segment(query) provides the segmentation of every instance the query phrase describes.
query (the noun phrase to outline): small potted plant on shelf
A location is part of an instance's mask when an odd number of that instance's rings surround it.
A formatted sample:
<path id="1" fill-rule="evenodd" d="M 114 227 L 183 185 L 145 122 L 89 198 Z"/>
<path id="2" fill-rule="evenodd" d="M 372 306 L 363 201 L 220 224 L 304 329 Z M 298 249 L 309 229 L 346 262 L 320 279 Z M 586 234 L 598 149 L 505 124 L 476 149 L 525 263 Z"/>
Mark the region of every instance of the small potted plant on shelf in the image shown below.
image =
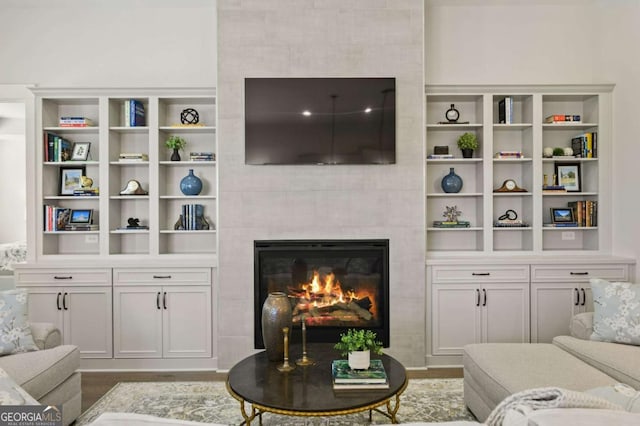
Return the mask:
<path id="1" fill-rule="evenodd" d="M 378 355 L 382 354 L 382 350 L 383 346 L 382 342 L 378 341 L 376 333 L 370 330 L 360 329 L 348 329 L 346 333 L 341 333 L 339 342 L 333 346 L 340 352 L 342 356 L 348 356 L 348 362 L 351 369 L 368 369 L 370 364 L 370 353 L 373 352 Z"/>
<path id="2" fill-rule="evenodd" d="M 473 151 L 478 148 L 479 144 L 477 138 L 475 134 L 469 132 L 465 132 L 464 134 L 459 137 L 457 141 L 457 145 L 461 150 L 464 158 L 473 158 Z"/>
<path id="3" fill-rule="evenodd" d="M 187 143 L 185 139 L 179 136 L 171 135 L 165 142 L 165 146 L 173 150 L 172 156 L 171 157 L 171 161 L 180 161 L 181 159 L 179 154 L 179 150 L 181 150 L 185 147 Z"/>

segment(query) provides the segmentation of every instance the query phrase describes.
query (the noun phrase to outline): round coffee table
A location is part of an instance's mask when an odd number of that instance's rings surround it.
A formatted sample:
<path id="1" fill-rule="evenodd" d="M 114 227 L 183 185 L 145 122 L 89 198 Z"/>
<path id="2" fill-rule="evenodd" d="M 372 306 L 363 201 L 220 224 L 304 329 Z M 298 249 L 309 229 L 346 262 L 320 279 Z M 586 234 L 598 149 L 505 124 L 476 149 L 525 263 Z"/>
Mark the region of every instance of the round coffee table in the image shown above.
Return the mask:
<path id="1" fill-rule="evenodd" d="M 294 416 L 332 416 L 350 414 L 369 410 L 370 418 L 372 409 L 388 417 L 392 423 L 397 423 L 396 414 L 400 406 L 400 396 L 408 384 L 405 368 L 391 356 L 383 355 L 379 357 L 383 362 L 389 381 L 389 389 L 341 390 L 333 390 L 331 367 L 332 360 L 341 358 L 339 353 L 329 344 L 313 344 L 307 346 L 307 355 L 316 362 L 312 366 L 298 366 L 291 372 L 280 372 L 277 368 L 282 362 L 269 362 L 265 351 L 260 352 L 246 358 L 231 368 L 227 378 L 227 388 L 230 394 L 240 402 L 240 408 L 245 424 L 249 425 L 258 416 L 261 424 L 261 414 L 265 412 Z M 291 346 L 290 359 L 298 359 L 301 354 L 301 347 Z M 386 405 L 386 412 L 378 408 Z M 247 403 L 251 405 L 250 410 L 246 408 Z"/>

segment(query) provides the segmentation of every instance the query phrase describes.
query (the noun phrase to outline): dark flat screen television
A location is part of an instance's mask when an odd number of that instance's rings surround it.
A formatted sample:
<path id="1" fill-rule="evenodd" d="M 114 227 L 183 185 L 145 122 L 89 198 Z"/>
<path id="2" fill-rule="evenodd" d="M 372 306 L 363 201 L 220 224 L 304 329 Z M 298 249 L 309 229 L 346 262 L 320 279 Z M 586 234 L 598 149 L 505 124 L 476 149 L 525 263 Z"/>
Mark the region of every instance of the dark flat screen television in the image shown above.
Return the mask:
<path id="1" fill-rule="evenodd" d="M 288 164 L 395 164 L 396 127 L 395 98 L 395 78 L 245 78 L 245 163 L 251 165 Z"/>

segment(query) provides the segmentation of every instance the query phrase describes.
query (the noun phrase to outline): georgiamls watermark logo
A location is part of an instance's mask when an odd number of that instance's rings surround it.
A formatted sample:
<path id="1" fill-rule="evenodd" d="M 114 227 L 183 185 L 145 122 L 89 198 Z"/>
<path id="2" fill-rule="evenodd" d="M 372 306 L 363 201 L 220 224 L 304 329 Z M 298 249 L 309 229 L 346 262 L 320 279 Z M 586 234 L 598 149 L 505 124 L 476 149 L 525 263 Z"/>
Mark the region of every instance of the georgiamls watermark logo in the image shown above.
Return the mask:
<path id="1" fill-rule="evenodd" d="M 5 405 L 0 407 L 0 426 L 62 426 L 62 406 L 32 406 L 28 405 L 14 406 Z"/>

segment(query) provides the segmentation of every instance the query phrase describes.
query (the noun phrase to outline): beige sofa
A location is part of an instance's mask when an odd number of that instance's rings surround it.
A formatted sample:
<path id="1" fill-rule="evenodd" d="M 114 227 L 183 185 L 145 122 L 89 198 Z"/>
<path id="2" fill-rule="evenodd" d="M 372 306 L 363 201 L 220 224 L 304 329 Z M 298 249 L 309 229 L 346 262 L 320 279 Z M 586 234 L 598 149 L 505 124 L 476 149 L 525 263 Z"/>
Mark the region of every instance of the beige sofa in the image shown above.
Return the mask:
<path id="1" fill-rule="evenodd" d="M 45 323 L 30 323 L 32 335 L 36 344 L 41 350 L 0 357 L 0 366 L 17 384 L 42 405 L 61 405 L 63 409 L 63 423 L 67 425 L 74 421 L 81 413 L 81 377 L 78 371 L 80 360 L 78 347 L 70 345 L 61 345 L 61 333 L 53 324 Z"/>
<path id="2" fill-rule="evenodd" d="M 559 387 L 572 390 L 581 391 L 613 385 L 619 382 L 627 384 L 636 389 L 640 389 L 640 347 L 614 343 L 592 341 L 588 339 L 592 332 L 593 313 L 585 313 L 574 316 L 571 326 L 571 336 L 557 336 L 551 344 L 520 344 L 498 343 L 474 344 L 465 346 L 463 358 L 464 372 L 464 399 L 467 406 L 480 421 L 484 421 L 495 407 L 504 399 L 510 395 L 528 389 L 548 387 Z"/>

